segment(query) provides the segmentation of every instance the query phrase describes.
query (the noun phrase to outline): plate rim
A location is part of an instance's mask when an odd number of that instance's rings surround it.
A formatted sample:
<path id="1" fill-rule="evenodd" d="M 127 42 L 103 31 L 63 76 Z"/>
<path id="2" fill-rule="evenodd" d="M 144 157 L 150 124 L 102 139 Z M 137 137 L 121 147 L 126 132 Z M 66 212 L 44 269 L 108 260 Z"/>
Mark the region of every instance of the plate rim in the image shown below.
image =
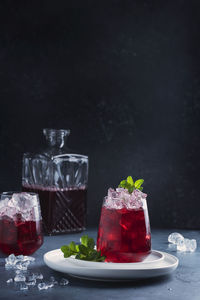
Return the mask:
<path id="1" fill-rule="evenodd" d="M 153 251 L 160 252 L 163 256 L 163 260 L 161 259 L 163 261 L 167 255 L 168 256 L 175 261 L 174 262 L 174 263 L 164 266 L 155 266 L 157 263 L 157 261 L 148 263 L 146 262 L 140 262 L 139 264 L 143 264 L 147 267 L 145 268 L 122 268 L 123 263 L 114 263 L 117 265 L 119 265 L 119 268 L 101 268 L 98 270 L 108 271 L 106 270 L 113 271 L 121 270 L 126 271 L 144 271 L 151 270 L 168 269 L 175 268 L 177 267 L 179 263 L 179 259 L 175 256 L 166 252 L 154 250 L 151 251 Z M 80 265 L 74 265 L 69 267 L 76 269 L 86 269 L 88 270 L 93 269 L 97 269 L 97 267 L 86 266 Z M 49 261 L 48 257 L 47 257 L 50 253 L 60 250 L 58 251 L 62 251 L 59 249 L 56 249 L 49 251 L 44 254 L 43 257 L 45 264 L 47 264 L 45 260 Z M 137 265 L 138 266 L 138 263 L 124 263 L 125 264 L 133 267 Z M 154 266 L 149 267 L 149 264 L 153 265 L 154 263 Z M 71 262 L 66 260 L 67 264 Z M 111 263 L 109 263 L 109 266 L 113 264 Z M 98 262 L 102 264 L 104 262 Z M 160 262 L 160 258 L 158 261 L 158 262 Z M 88 262 L 91 263 L 93 262 Z"/>

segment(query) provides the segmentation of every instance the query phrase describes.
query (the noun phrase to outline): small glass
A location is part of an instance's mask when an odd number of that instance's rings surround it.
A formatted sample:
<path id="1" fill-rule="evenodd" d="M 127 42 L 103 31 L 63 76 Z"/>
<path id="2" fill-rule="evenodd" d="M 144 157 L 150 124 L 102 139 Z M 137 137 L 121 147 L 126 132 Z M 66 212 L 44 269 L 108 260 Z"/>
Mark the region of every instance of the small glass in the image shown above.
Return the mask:
<path id="1" fill-rule="evenodd" d="M 120 202 L 118 204 L 120 208 L 110 208 L 106 206 L 106 201 L 107 197 L 105 197 L 102 208 L 99 226 L 97 242 L 97 249 L 101 251 L 101 254 L 106 256 L 106 262 L 122 263 L 133 262 L 138 262 L 143 261 L 146 256 L 150 253 L 151 249 L 151 239 L 150 226 L 147 206 L 146 199 L 141 199 L 142 206 L 138 208 L 131 208 L 127 209 L 126 207 L 121 208 Z"/>
<path id="2" fill-rule="evenodd" d="M 0 250 L 4 253 L 8 255 L 13 253 L 16 255 L 29 255 L 33 253 L 40 248 L 43 243 L 42 224 L 42 220 L 41 216 L 40 205 L 38 195 L 34 193 L 12 192 L 5 192 L 0 195 Z"/>

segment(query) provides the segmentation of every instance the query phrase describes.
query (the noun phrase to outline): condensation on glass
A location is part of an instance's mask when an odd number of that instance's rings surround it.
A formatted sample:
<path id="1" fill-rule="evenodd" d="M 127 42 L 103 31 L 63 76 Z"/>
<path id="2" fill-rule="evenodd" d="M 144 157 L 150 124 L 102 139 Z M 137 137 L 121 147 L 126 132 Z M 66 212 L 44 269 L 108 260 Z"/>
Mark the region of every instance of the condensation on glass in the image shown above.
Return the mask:
<path id="1" fill-rule="evenodd" d="M 71 153 L 66 146 L 66 140 L 70 133 L 70 130 L 58 129 L 44 129 L 43 131 L 47 144 L 47 148 L 42 153 L 38 154 L 25 153 L 23 157 L 22 187 L 24 191 L 34 192 L 39 194 L 43 220 L 44 233 L 50 235 L 55 234 L 72 232 L 85 230 L 86 225 L 86 203 L 88 176 L 88 156 Z"/>

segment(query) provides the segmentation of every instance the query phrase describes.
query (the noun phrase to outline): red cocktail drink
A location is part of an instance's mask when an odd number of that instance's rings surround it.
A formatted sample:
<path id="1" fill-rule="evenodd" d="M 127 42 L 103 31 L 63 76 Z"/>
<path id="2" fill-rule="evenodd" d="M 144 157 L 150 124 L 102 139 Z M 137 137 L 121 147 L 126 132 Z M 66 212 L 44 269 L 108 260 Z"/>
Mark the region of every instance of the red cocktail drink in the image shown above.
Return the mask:
<path id="1" fill-rule="evenodd" d="M 0 250 L 6 254 L 25 255 L 29 255 L 35 252 L 41 246 L 43 242 L 42 229 L 42 225 L 41 221 L 23 221 L 17 220 L 15 221 L 9 218 L 0 218 Z"/>
<path id="2" fill-rule="evenodd" d="M 5 193 L 1 195 L 0 206 L 0 250 L 6 254 L 25 255 L 29 255 L 35 252 L 43 243 L 42 224 L 39 202 L 37 194 L 20 193 L 16 193 L 12 194 Z"/>
<path id="3" fill-rule="evenodd" d="M 106 262 L 140 262 L 151 252 L 151 238 L 150 229 L 147 206 L 144 198 L 137 203 L 132 203 L 129 201 L 124 202 L 117 197 L 113 202 L 113 198 L 110 198 L 110 203 L 107 197 L 102 208 L 100 221 L 97 242 L 97 247 L 101 252 L 101 254 L 106 256 Z"/>

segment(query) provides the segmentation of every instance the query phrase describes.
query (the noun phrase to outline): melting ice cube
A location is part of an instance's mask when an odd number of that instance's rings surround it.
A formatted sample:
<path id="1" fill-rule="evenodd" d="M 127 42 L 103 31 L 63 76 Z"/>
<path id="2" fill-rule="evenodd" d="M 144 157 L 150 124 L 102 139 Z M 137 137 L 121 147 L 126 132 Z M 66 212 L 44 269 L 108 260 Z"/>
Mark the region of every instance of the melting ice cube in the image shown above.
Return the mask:
<path id="1" fill-rule="evenodd" d="M 52 275 L 50 278 L 50 283 L 53 283 L 53 285 L 57 285 L 58 283 L 55 279 L 54 275 L 53 277 Z"/>
<path id="2" fill-rule="evenodd" d="M 179 234 L 181 233 L 173 232 L 175 233 L 171 233 L 168 237 L 168 242 L 171 243 L 176 244 L 180 241 L 183 241 L 184 239 L 183 235 Z"/>
<path id="3" fill-rule="evenodd" d="M 20 289 L 21 291 L 25 291 L 28 290 L 28 286 L 24 283 L 21 283 L 20 285 Z"/>
<path id="4" fill-rule="evenodd" d="M 53 287 L 53 284 L 48 284 L 47 282 L 47 284 L 43 282 L 44 283 L 39 283 L 38 285 L 38 289 L 41 290 L 45 290 L 49 288 Z"/>
<path id="5" fill-rule="evenodd" d="M 17 260 L 15 255 L 13 254 L 11 254 L 5 259 L 6 265 L 14 266 L 16 264 Z"/>
<path id="6" fill-rule="evenodd" d="M 194 252 L 195 251 L 197 247 L 197 243 L 195 239 L 191 239 L 190 242 L 190 252 Z"/>
<path id="7" fill-rule="evenodd" d="M 40 283 L 39 282 L 38 287 L 39 290 L 48 289 L 48 288 L 45 283 Z"/>
<path id="8" fill-rule="evenodd" d="M 30 256 L 25 256 L 21 255 L 23 256 L 22 261 L 27 261 L 34 262 L 35 260 L 35 258 Z"/>
<path id="9" fill-rule="evenodd" d="M 21 261 L 17 262 L 15 266 L 16 268 L 17 269 L 26 271 L 30 263 L 30 261 Z"/>
<path id="10" fill-rule="evenodd" d="M 34 280 L 28 280 L 26 281 L 26 285 L 31 286 L 35 286 L 36 284 L 36 279 L 32 279 Z"/>
<path id="11" fill-rule="evenodd" d="M 69 281 L 67 279 L 63 278 L 60 280 L 60 285 L 63 286 L 70 284 L 69 283 Z"/>
<path id="12" fill-rule="evenodd" d="M 14 278 L 15 283 L 16 282 L 20 282 L 23 281 L 23 283 L 26 279 L 26 277 L 22 274 L 17 274 Z"/>
<path id="13" fill-rule="evenodd" d="M 178 241 L 177 246 L 177 250 L 183 252 L 194 252 L 196 250 L 197 246 L 196 240 L 194 239 L 188 239 L 186 238 L 183 240 Z"/>

